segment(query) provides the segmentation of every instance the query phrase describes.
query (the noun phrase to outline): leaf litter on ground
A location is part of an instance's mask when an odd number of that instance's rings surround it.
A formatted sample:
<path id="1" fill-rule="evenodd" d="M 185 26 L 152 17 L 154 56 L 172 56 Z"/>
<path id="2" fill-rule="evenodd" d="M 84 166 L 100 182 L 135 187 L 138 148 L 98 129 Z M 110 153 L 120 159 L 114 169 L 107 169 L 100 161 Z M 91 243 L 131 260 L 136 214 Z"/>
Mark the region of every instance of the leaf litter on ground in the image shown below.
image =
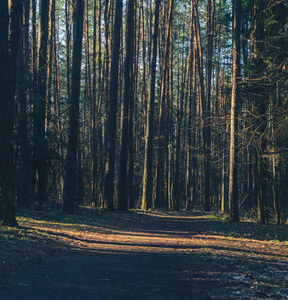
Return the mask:
<path id="1" fill-rule="evenodd" d="M 192 286 L 196 283 L 199 288 L 211 298 L 228 296 L 237 299 L 251 299 L 280 297 L 288 297 L 288 273 L 287 269 L 288 257 L 288 235 L 287 226 L 267 225 L 262 226 L 256 223 L 248 221 L 237 224 L 228 223 L 224 215 L 216 215 L 199 212 L 172 212 L 158 211 L 144 212 L 135 210 L 127 213 L 116 213 L 112 214 L 82 207 L 74 216 L 63 215 L 59 213 L 22 211 L 18 217 L 19 228 L 0 228 L 0 256 L 2 261 L 0 271 L 0 288 L 13 285 L 13 276 L 18 272 L 42 263 L 48 257 L 60 257 L 67 251 L 84 251 L 97 253 L 104 248 L 108 251 L 125 251 L 167 254 L 172 253 L 181 253 L 181 262 L 170 262 L 176 266 L 172 270 L 183 269 L 180 276 L 184 276 L 183 280 Z M 163 292 L 163 287 L 157 287 L 151 290 L 158 293 Z M 187 294 L 191 292 L 188 287 Z"/>

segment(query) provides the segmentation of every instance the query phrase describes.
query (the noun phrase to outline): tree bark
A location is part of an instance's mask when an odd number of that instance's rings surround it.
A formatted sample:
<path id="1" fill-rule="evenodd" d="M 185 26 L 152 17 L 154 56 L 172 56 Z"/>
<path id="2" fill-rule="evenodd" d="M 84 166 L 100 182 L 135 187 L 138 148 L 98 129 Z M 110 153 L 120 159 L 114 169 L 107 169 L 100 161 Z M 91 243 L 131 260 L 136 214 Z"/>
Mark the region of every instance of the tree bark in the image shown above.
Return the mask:
<path id="1" fill-rule="evenodd" d="M 37 175 L 38 173 L 37 190 L 36 198 L 38 205 L 38 210 L 47 200 L 47 173 L 48 169 L 47 162 L 47 153 L 48 155 L 46 140 L 46 132 L 45 128 L 46 114 L 46 110 L 47 66 L 48 30 L 49 0 L 41 0 L 39 4 L 39 23 L 38 42 L 38 46 L 37 77 L 37 97 L 34 102 L 34 159 Z"/>
<path id="2" fill-rule="evenodd" d="M 163 69 L 162 74 L 163 74 L 161 86 L 160 97 L 159 127 L 158 145 L 157 152 L 157 161 L 156 182 L 156 186 L 155 188 L 156 192 L 154 204 L 154 208 L 166 207 L 168 203 L 166 195 L 167 195 L 167 188 L 165 188 L 165 176 L 166 172 L 167 164 L 165 164 L 167 156 L 168 146 L 167 132 L 168 120 L 169 109 L 168 94 L 167 82 L 169 78 L 169 61 L 170 57 L 169 54 L 171 50 L 172 25 L 174 4 L 174 0 L 171 0 L 169 4 L 168 21 L 167 19 L 168 25 L 166 35 L 166 42 L 164 54 L 163 59 Z"/>
<path id="3" fill-rule="evenodd" d="M 203 67 L 202 41 L 200 31 L 200 26 L 198 10 L 198 4 L 193 0 L 194 22 L 193 27 L 195 34 L 195 42 L 197 61 L 198 70 L 199 78 L 200 100 L 200 106 L 199 110 L 202 118 L 201 122 L 202 122 L 203 151 L 204 159 L 204 207 L 205 211 L 210 211 L 210 189 L 209 191 L 210 183 L 210 168 L 209 161 L 207 155 L 207 147 L 208 135 L 206 123 L 207 121 L 206 119 L 207 107 L 205 91 L 205 87 Z"/>
<path id="4" fill-rule="evenodd" d="M 232 84 L 231 107 L 231 118 L 230 141 L 230 151 L 229 174 L 229 188 L 228 192 L 229 214 L 229 220 L 232 222 L 239 222 L 238 201 L 238 112 L 240 100 L 240 85 L 239 87 L 241 73 L 240 66 L 240 40 L 241 10 L 241 0 L 234 0 L 232 4 L 233 14 L 233 41 L 232 39 L 233 47 L 233 53 Z"/>
<path id="5" fill-rule="evenodd" d="M 120 41 L 122 25 L 122 14 L 123 0 L 116 0 L 115 16 L 114 20 L 113 43 L 111 66 L 110 81 L 109 103 L 109 107 L 107 125 L 107 135 L 105 139 L 107 138 L 108 155 L 106 161 L 106 166 L 104 182 L 104 204 L 105 208 L 109 211 L 114 211 L 114 206 L 113 202 L 114 194 L 115 161 L 115 154 L 116 132 L 118 89 L 119 58 L 120 54 Z"/>
<path id="6" fill-rule="evenodd" d="M 153 175 L 153 170 L 152 166 L 153 160 L 153 150 L 154 128 L 155 92 L 156 70 L 157 55 L 158 39 L 159 15 L 160 7 L 161 0 L 156 0 L 154 10 L 154 24 L 152 40 L 152 52 L 150 86 L 150 93 L 148 101 L 147 110 L 147 120 L 145 140 L 145 159 L 144 164 L 143 187 L 141 209 L 143 210 L 150 209 L 152 206 Z"/>
<path id="7" fill-rule="evenodd" d="M 25 88 L 29 81 L 29 26 L 30 4 L 30 0 L 25 0 L 24 5 L 24 19 L 21 38 L 19 47 L 18 62 L 18 88 L 19 112 L 19 143 L 20 147 L 19 168 L 19 204 L 28 207 L 31 201 L 29 195 L 29 188 L 30 180 L 29 182 L 30 172 L 29 157 L 30 149 L 29 151 L 28 129 L 27 124 L 28 120 L 27 111 L 27 92 Z"/>
<path id="8" fill-rule="evenodd" d="M 211 199 L 211 170 L 210 162 L 211 158 L 211 91 L 212 67 L 213 49 L 214 27 L 215 1 L 207 0 L 207 14 L 206 51 L 206 102 L 207 102 L 205 111 L 203 110 L 204 123 L 204 127 L 205 135 L 203 133 L 204 141 L 204 155 L 205 183 L 205 193 L 204 206 L 206 211 L 210 211 Z"/>
<path id="9" fill-rule="evenodd" d="M 9 24 L 9 20 L 8 1 L 0 1 L 0 78 L 1 82 L 0 89 L 0 171 L 0 225 L 11 226 L 16 226 L 17 224 L 15 213 L 16 202 L 15 179 L 12 140 L 14 121 L 14 101 L 16 86 L 17 60 L 19 40 L 19 36 L 21 31 L 21 23 L 23 11 L 23 3 L 19 0 L 12 1 L 10 10 L 11 12 L 10 35 L 8 40 Z"/>
<path id="10" fill-rule="evenodd" d="M 121 211 L 126 211 L 128 208 L 128 182 L 127 178 L 128 164 L 128 152 L 129 130 L 129 113 L 130 101 L 132 101 L 133 95 L 130 94 L 131 89 L 130 85 L 133 84 L 131 76 L 133 64 L 133 46 L 134 24 L 134 0 L 128 0 L 127 4 L 128 8 L 127 12 L 126 29 L 126 49 L 124 65 L 124 96 L 122 117 L 121 124 L 121 135 L 120 156 L 119 169 L 118 192 L 118 209 Z"/>
<path id="11" fill-rule="evenodd" d="M 71 97 L 69 115 L 69 131 L 67 153 L 67 159 L 66 174 L 64 192 L 64 201 L 63 212 L 73 214 L 75 208 L 77 179 L 76 171 L 77 169 L 77 150 L 79 130 L 79 101 L 80 95 L 81 63 L 82 50 L 83 30 L 84 0 L 76 0 L 76 4 L 74 16 L 74 32 L 73 45 L 72 68 Z"/>

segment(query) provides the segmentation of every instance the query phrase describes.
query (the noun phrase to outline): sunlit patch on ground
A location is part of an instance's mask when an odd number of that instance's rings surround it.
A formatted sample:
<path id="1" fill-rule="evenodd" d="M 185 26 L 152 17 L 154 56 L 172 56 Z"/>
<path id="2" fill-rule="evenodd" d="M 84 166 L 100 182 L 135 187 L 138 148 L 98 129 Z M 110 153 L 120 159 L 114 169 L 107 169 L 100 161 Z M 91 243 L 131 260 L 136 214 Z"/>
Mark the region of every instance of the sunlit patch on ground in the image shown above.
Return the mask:
<path id="1" fill-rule="evenodd" d="M 13 282 L 19 272 L 36 267 L 41 270 L 41 266 L 51 258 L 63 258 L 64 262 L 74 261 L 75 255 L 80 255 L 80 260 L 95 255 L 99 257 L 104 255 L 107 267 L 126 274 L 132 278 L 133 285 L 133 273 L 142 272 L 145 267 L 141 262 L 141 256 L 147 256 L 155 262 L 155 270 L 150 266 L 152 274 L 159 272 L 159 262 L 162 272 L 162 279 L 157 279 L 157 286 L 145 286 L 145 282 L 153 279 L 145 277 L 139 287 L 140 291 L 145 288 L 145 294 L 153 293 L 162 294 L 169 289 L 169 276 L 175 276 L 176 284 L 183 285 L 184 295 L 201 299 L 200 295 L 204 293 L 209 298 L 226 297 L 251 299 L 277 297 L 288 297 L 288 261 L 287 226 L 259 226 L 258 224 L 245 222 L 238 224 L 230 224 L 225 220 L 225 216 L 200 213 L 143 212 L 135 211 L 123 214 L 117 213 L 111 214 L 82 208 L 75 216 L 68 216 L 59 214 L 24 212 L 18 218 L 19 228 L 0 228 L 0 253 L 1 257 L 0 280 L 0 288 L 6 291 L 9 287 L 24 284 Z M 115 258 L 119 255 L 128 257 L 129 267 L 122 262 L 117 265 Z M 122 293 L 129 293 L 129 286 L 122 289 Z M 165 256 L 169 263 L 160 262 Z M 110 281 L 106 281 L 105 286 L 109 287 Z M 69 284 L 73 285 L 73 273 L 71 280 Z M 64 263 L 62 272 L 66 272 Z M 104 280 L 100 277 L 98 281 Z M 83 284 L 81 290 L 85 289 Z"/>

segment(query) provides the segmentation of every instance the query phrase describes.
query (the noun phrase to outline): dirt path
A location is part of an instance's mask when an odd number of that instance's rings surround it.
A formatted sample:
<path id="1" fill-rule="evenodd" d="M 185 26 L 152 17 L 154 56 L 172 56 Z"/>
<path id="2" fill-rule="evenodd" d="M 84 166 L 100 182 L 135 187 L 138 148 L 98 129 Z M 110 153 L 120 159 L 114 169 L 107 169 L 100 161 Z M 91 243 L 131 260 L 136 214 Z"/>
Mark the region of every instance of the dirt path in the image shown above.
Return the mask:
<path id="1" fill-rule="evenodd" d="M 182 214 L 154 212 L 146 213 L 135 212 L 110 214 L 82 212 L 78 217 L 66 217 L 48 214 L 26 216 L 19 219 L 20 229 L 12 233 L 8 231 L 1 233 L 7 236 L 4 242 L 5 250 L 0 250 L 5 260 L 0 278 L 0 299 L 267 299 L 271 298 L 288 299 L 288 244 L 280 241 L 270 241 L 281 235 L 283 241 L 288 227 L 264 227 L 251 223 L 245 223 L 234 225 L 202 213 Z"/>

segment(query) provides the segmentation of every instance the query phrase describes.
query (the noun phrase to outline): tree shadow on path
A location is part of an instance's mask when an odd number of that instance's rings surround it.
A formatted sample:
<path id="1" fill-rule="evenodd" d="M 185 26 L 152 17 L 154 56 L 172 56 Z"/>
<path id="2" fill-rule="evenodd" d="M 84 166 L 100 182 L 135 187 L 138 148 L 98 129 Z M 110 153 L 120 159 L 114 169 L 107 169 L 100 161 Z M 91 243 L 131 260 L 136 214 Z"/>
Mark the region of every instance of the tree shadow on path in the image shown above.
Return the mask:
<path id="1" fill-rule="evenodd" d="M 261 241 L 261 236 L 256 239 L 249 238 L 249 227 L 244 224 L 235 226 L 215 217 L 198 212 L 192 214 L 159 212 L 143 213 L 136 212 L 109 214 L 82 212 L 77 216 L 68 217 L 50 214 L 31 215 L 22 219 L 22 230 L 28 236 L 31 231 L 29 243 L 31 251 L 30 263 L 26 263 L 25 268 L 10 275 L 9 282 L 0 287 L 0 299 L 216 299 L 239 299 L 280 298 L 288 295 L 287 270 L 287 244 Z M 33 249 L 38 249 L 43 257 L 39 260 L 33 258 Z"/>

